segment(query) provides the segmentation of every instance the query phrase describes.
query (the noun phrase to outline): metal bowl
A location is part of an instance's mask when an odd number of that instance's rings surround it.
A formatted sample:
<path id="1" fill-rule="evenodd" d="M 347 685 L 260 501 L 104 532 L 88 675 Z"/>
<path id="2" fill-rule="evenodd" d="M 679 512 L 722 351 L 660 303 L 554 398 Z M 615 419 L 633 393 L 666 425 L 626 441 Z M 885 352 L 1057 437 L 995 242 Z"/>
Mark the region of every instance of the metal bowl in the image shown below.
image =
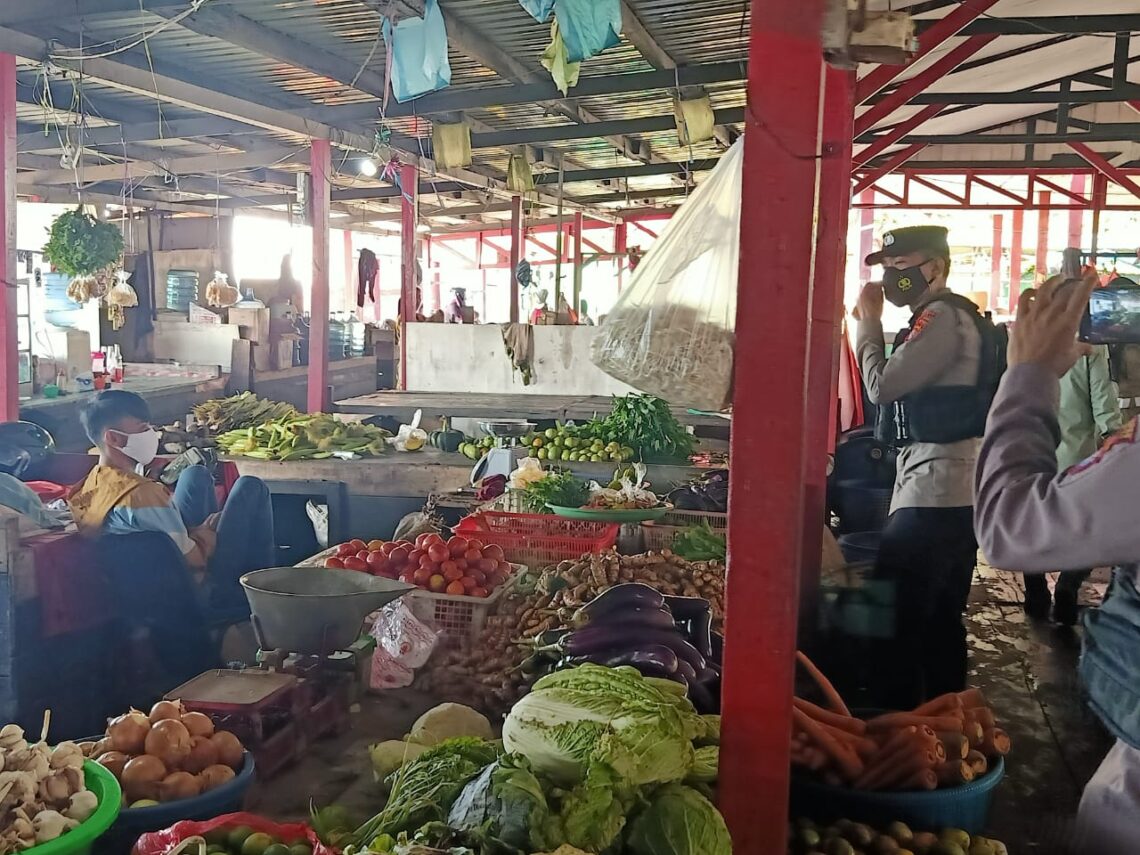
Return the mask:
<path id="1" fill-rule="evenodd" d="M 498 438 L 520 438 L 532 432 L 535 427 L 535 423 L 520 419 L 501 419 L 503 420 L 482 421 L 478 423 L 481 430 L 491 436 Z"/>

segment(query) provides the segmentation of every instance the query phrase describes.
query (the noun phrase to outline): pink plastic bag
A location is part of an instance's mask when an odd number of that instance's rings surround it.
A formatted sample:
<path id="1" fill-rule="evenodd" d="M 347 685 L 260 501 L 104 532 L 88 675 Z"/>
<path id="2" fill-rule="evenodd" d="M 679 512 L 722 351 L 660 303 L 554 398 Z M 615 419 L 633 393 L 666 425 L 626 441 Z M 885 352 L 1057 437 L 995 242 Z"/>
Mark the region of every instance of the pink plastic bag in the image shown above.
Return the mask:
<path id="1" fill-rule="evenodd" d="M 377 640 L 377 646 L 373 654 L 370 678 L 370 689 L 380 690 L 410 686 L 414 678 L 414 670 L 427 663 L 438 639 L 438 635 L 415 616 L 409 607 L 400 599 L 380 610 L 370 634 Z"/>
<path id="2" fill-rule="evenodd" d="M 314 855 L 335 855 L 336 851 L 322 844 L 313 829 L 306 823 L 278 823 L 253 813 L 237 812 L 219 816 L 205 821 L 181 820 L 165 830 L 141 834 L 132 851 L 132 855 L 164 855 L 187 839 L 220 828 L 246 826 L 257 832 L 262 832 L 287 845 L 304 841 L 312 846 Z"/>

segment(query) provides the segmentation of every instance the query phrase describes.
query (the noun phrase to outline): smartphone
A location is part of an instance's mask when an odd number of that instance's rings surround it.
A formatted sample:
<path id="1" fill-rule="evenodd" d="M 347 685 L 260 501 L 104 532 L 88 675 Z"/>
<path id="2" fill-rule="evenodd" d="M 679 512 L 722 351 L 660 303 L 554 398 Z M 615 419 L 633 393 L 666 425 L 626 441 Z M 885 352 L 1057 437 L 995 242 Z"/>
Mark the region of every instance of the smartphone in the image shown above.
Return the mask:
<path id="1" fill-rule="evenodd" d="M 1140 286 L 1128 279 L 1117 279 L 1102 288 L 1097 288 L 1092 292 L 1081 323 L 1079 337 L 1081 341 L 1093 344 L 1107 344 L 1140 343 Z"/>
<path id="2" fill-rule="evenodd" d="M 169 487 L 174 487 L 181 473 L 190 466 L 208 463 L 207 458 L 198 448 L 190 447 L 175 457 L 167 466 L 163 468 L 158 477 L 159 481 Z"/>

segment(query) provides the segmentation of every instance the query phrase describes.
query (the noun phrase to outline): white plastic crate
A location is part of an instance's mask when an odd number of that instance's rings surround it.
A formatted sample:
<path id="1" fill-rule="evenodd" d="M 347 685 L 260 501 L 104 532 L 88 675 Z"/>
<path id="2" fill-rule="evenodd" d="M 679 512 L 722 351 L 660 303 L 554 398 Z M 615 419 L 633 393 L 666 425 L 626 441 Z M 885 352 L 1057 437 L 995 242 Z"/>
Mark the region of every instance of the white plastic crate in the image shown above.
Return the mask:
<path id="1" fill-rule="evenodd" d="M 429 625 L 441 634 L 441 639 L 447 646 L 465 646 L 477 639 L 488 616 L 494 612 L 497 603 L 514 584 L 520 575 L 527 570 L 526 565 L 512 564 L 512 571 L 509 578 L 486 598 L 436 593 L 419 589 L 409 592 L 404 599 L 415 616 Z"/>

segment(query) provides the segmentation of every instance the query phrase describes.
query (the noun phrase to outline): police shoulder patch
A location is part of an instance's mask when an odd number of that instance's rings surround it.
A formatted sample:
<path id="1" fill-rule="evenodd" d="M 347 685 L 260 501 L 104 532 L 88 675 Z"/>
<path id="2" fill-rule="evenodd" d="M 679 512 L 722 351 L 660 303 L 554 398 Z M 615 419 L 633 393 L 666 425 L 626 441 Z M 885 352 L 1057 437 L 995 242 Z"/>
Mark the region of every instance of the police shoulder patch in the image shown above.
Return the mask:
<path id="1" fill-rule="evenodd" d="M 909 342 L 917 338 L 921 333 L 934 319 L 937 315 L 936 309 L 930 308 L 926 308 L 918 317 L 911 326 L 911 330 L 906 340 Z"/>
<path id="2" fill-rule="evenodd" d="M 1088 458 L 1070 467 L 1065 473 L 1066 478 L 1085 472 L 1101 463 L 1116 449 L 1135 444 L 1140 436 L 1140 426 L 1138 426 L 1138 417 L 1131 420 L 1118 431 L 1104 441 L 1100 448 Z"/>

